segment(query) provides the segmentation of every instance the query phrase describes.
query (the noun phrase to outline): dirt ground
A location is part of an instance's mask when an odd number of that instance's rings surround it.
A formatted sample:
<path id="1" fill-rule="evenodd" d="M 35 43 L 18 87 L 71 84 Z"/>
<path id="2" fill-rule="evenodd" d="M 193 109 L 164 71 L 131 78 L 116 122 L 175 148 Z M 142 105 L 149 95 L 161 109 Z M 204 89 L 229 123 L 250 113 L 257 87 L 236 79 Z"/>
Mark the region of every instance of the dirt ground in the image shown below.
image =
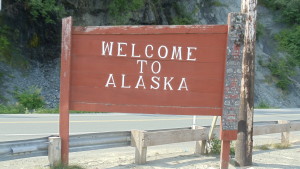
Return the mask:
<path id="1" fill-rule="evenodd" d="M 126 147 L 106 149 L 81 152 L 70 153 L 70 163 L 81 166 L 87 169 L 176 169 L 174 168 L 183 169 L 210 169 L 219 168 L 219 156 L 204 156 L 194 155 L 194 150 L 195 142 L 189 142 L 187 143 L 174 144 L 151 147 L 148 148 L 147 159 L 147 163 L 144 165 L 138 165 L 134 164 L 134 147 Z M 291 142 L 294 142 L 290 148 L 286 149 L 254 150 L 253 155 L 253 166 L 243 168 L 264 169 L 300 169 L 300 136 L 298 131 L 296 134 L 291 133 Z M 32 158 L 4 161 L 0 162 L 0 169 L 49 169 L 48 161 L 47 157 L 32 157 Z M 258 145 L 276 143 L 280 142 L 280 136 L 278 133 L 273 135 L 254 137 L 254 144 Z M 228 168 L 239 168 L 231 165 Z"/>

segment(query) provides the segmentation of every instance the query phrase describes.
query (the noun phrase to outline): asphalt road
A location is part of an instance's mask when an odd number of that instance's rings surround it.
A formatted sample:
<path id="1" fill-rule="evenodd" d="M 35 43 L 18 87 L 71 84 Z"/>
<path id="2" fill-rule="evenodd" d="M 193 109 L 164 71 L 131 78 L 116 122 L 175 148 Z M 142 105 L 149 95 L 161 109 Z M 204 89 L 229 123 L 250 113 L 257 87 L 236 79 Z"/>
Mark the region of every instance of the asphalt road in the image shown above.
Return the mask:
<path id="1" fill-rule="evenodd" d="M 107 113 L 100 114 L 70 114 L 70 134 L 92 133 L 97 132 L 122 131 L 126 131 L 134 129 L 147 130 L 175 128 L 190 127 L 193 123 L 193 116 L 163 115 L 133 114 Z M 59 130 L 59 114 L 20 114 L 16 115 L 6 114 L 0 114 L 0 142 L 36 138 L 45 137 L 51 135 L 57 135 Z M 254 121 L 265 121 L 288 120 L 300 120 L 300 108 L 296 109 L 259 109 L 255 110 Z M 211 116 L 197 116 L 196 125 L 201 125 L 203 126 L 210 125 L 213 117 Z"/>

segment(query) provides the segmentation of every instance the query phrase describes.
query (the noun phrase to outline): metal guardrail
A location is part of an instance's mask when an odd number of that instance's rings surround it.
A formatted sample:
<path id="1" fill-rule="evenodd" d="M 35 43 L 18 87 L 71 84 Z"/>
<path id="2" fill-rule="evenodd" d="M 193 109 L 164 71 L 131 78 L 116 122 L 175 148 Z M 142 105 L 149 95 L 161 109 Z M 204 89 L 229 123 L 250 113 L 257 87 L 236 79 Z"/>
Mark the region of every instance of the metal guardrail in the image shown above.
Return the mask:
<path id="1" fill-rule="evenodd" d="M 15 141 L 3 142 L 0 143 L 0 161 L 2 161 L 10 159 L 14 159 L 30 157 L 41 156 L 47 156 L 48 152 L 48 137 L 43 137 L 45 138 L 42 138 L 26 140 Z"/>
<path id="2" fill-rule="evenodd" d="M 89 134 L 73 135 L 70 136 L 70 152 L 86 151 L 90 150 L 110 148 L 130 146 L 131 140 L 131 131 L 122 131 L 118 132 L 94 133 Z M 0 142 L 0 161 L 10 160 L 15 159 L 40 156 L 48 156 L 48 148 L 49 144 L 48 137 L 43 137 L 43 138 L 15 141 L 4 142 Z M 271 125 L 275 125 L 279 123 L 276 121 L 265 121 L 263 122 L 255 122 L 253 126 Z M 176 130 L 191 129 L 190 126 L 186 128 L 169 129 L 159 130 L 150 130 L 147 132 L 150 132 Z M 295 123 L 300 123 L 300 120 L 293 120 L 288 122 L 292 123 L 291 124 Z M 209 127 L 208 125 L 203 127 Z"/>
<path id="3" fill-rule="evenodd" d="M 116 147 L 129 146 L 130 144 L 131 135 L 130 131 L 126 131 L 122 132 L 118 132 L 96 133 L 76 135 L 70 135 L 70 152 L 85 151 L 90 150 L 110 148 Z M 40 156 L 48 156 L 48 146 L 49 144 L 48 137 L 43 138 L 34 139 L 28 140 L 13 141 L 5 142 L 0 142 L 0 161 L 10 160 L 15 159 Z"/>
<path id="4" fill-rule="evenodd" d="M 119 147 L 130 146 L 131 136 L 131 132 L 129 131 L 120 131 L 122 132 L 117 132 L 97 133 L 88 134 L 74 135 L 70 136 L 70 151 L 73 152 L 80 151 L 84 151 L 98 149 L 103 149 L 108 148 Z"/>

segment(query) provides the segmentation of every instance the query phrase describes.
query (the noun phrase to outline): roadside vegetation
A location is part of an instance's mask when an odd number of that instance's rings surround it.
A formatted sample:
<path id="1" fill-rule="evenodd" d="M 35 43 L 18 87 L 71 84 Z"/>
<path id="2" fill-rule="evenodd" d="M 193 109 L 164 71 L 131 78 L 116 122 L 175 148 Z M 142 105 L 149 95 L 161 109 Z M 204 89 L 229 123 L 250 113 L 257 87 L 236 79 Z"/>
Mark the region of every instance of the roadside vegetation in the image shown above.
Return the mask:
<path id="1" fill-rule="evenodd" d="M 287 149 L 291 147 L 291 145 L 289 144 L 277 143 L 273 143 L 275 144 L 267 144 L 255 146 L 253 147 L 254 149 L 263 150 L 278 149 Z"/>
<path id="2" fill-rule="evenodd" d="M 50 169 L 86 169 L 84 167 L 77 165 L 71 165 L 67 166 L 63 165 L 60 165 L 56 166 L 50 167 Z"/>
<path id="3" fill-rule="evenodd" d="M 255 109 L 276 109 L 276 107 L 274 107 L 270 106 L 267 102 L 261 101 L 256 107 L 255 105 Z"/>
<path id="4" fill-rule="evenodd" d="M 14 96 L 17 101 L 15 104 L 3 105 L 5 104 L 0 104 L 0 114 L 58 114 L 60 109 L 56 108 L 47 108 L 45 105 L 45 101 L 41 94 L 42 90 L 42 89 L 35 86 L 32 86 L 27 89 L 16 89 L 14 92 Z M 91 113 L 91 112 L 81 111 L 70 111 L 70 113 L 76 113 L 74 114 L 85 113 Z M 92 112 L 92 113 L 96 113 L 98 112 Z M 102 113 L 103 112 L 99 112 L 98 113 Z"/>
<path id="5" fill-rule="evenodd" d="M 217 139 L 214 135 L 214 138 L 211 139 L 206 146 L 209 146 L 207 147 L 206 148 L 206 154 L 209 155 L 219 155 L 221 152 L 221 140 Z M 234 143 L 235 142 L 231 142 L 230 147 L 230 155 L 234 155 L 235 154 Z"/>
<path id="6" fill-rule="evenodd" d="M 284 53 L 286 57 L 281 57 L 276 55 L 270 58 L 270 62 L 265 65 L 270 69 L 273 76 L 277 78 L 276 86 L 284 91 L 288 90 L 289 85 L 293 83 L 292 77 L 297 75 L 296 68 L 300 66 L 300 40 L 299 42 L 300 36 L 300 1 L 296 0 L 258 0 L 259 4 L 264 6 L 268 8 L 278 14 L 277 21 L 278 22 L 288 25 L 288 27 L 277 34 L 274 37 L 278 44 L 278 50 Z M 262 25 L 258 23 L 257 30 L 257 34 L 258 38 L 264 33 Z"/>

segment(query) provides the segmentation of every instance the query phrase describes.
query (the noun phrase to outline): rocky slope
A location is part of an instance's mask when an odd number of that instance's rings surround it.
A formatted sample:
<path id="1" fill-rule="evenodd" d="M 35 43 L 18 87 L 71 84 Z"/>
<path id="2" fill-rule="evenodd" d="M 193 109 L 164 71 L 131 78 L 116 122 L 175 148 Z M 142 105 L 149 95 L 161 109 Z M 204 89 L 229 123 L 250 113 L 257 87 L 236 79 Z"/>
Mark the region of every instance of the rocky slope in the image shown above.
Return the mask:
<path id="1" fill-rule="evenodd" d="M 227 20 L 227 14 L 230 12 L 240 12 L 240 1 L 232 0 L 213 1 L 211 0 L 182 0 L 176 1 L 172 0 L 164 1 L 158 1 L 145 0 L 145 3 L 138 9 L 133 12 L 124 11 L 119 13 L 117 10 L 117 15 L 109 12 L 110 7 L 107 0 L 62 0 L 62 3 L 65 7 L 68 14 L 74 16 L 74 25 L 110 25 L 127 24 L 148 25 L 161 24 L 165 25 L 170 24 L 187 24 L 192 22 L 195 24 L 226 24 Z M 285 26 L 276 22 L 271 11 L 259 5 L 258 10 L 258 22 L 264 26 L 264 33 L 258 39 L 256 45 L 256 66 L 255 89 L 255 106 L 264 103 L 272 107 L 300 107 L 300 78 L 299 74 L 300 70 L 298 68 L 298 75 L 292 78 L 293 84 L 289 86 L 288 91 L 283 91 L 275 86 L 276 78 L 272 77 L 269 69 L 265 67 L 263 63 L 267 63 L 272 55 L 278 52 L 273 37 L 274 34 L 279 32 Z M 27 88 L 30 86 L 37 86 L 42 89 L 42 94 L 45 98 L 46 102 L 49 107 L 56 107 L 59 101 L 59 58 L 52 61 L 41 64 L 37 62 L 33 62 L 31 68 L 25 72 L 13 68 L 4 64 L 0 64 L 0 68 L 7 70 L 11 76 L 6 77 L 5 86 L 5 97 L 14 102 L 11 93 L 15 87 L 22 88 Z"/>

